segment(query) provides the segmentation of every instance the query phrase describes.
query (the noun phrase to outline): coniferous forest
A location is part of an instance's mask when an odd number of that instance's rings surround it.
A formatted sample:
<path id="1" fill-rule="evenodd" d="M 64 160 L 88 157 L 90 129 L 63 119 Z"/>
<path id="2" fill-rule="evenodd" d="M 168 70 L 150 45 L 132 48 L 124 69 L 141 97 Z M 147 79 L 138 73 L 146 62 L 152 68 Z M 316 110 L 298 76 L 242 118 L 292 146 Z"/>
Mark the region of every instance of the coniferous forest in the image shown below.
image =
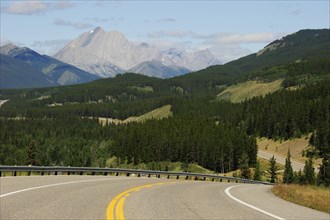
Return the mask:
<path id="1" fill-rule="evenodd" d="M 201 71 L 169 79 L 158 79 L 130 73 L 119 75 L 115 78 L 98 80 L 91 83 L 71 86 L 35 89 L 1 90 L 0 100 L 10 100 L 0 107 L 1 136 L 0 141 L 0 164 L 12 165 L 73 166 L 91 166 L 104 167 L 109 158 L 116 157 L 118 165 L 124 162 L 133 164 L 157 162 L 173 162 L 194 163 L 217 172 L 227 172 L 238 169 L 242 158 L 247 158 L 249 167 L 255 167 L 257 163 L 257 152 L 256 137 L 265 137 L 276 140 L 285 140 L 310 134 L 310 145 L 314 148 L 307 154 L 316 158 L 323 158 L 323 170 L 329 181 L 330 137 L 330 59 L 317 59 L 298 63 L 289 63 L 250 70 L 234 68 L 233 64 L 211 67 Z M 269 82 L 283 78 L 282 86 L 279 90 L 263 97 L 256 97 L 237 103 L 216 99 L 217 95 L 230 85 L 250 80 Z M 166 105 L 171 105 L 172 117 L 120 124 L 99 124 L 98 117 L 124 119 L 134 116 L 139 116 Z"/>

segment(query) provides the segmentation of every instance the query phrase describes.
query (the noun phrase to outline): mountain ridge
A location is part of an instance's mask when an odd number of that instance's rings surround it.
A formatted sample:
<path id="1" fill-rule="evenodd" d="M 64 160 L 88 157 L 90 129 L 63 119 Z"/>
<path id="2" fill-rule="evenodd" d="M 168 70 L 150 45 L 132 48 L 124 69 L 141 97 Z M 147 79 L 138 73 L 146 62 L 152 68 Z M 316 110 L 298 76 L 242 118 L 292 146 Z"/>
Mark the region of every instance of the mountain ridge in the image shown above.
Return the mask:
<path id="1" fill-rule="evenodd" d="M 8 44 L 1 47 L 0 48 L 1 59 L 5 60 L 1 69 L 1 76 L 2 80 L 1 84 L 1 88 L 8 88 L 8 84 L 10 88 L 16 88 L 15 83 L 16 81 L 19 88 L 37 87 L 67 85 L 71 84 L 84 83 L 100 78 L 76 67 L 53 58 L 46 55 L 42 55 L 26 47 L 18 47 L 12 44 Z M 27 76 L 22 77 L 28 69 L 29 74 L 32 78 L 36 78 L 39 83 L 35 84 L 28 80 L 21 81 Z M 11 60 L 7 57 L 13 58 Z M 24 81 L 26 82 L 24 86 Z"/>
<path id="2" fill-rule="evenodd" d="M 137 45 L 127 39 L 121 32 L 115 31 L 106 32 L 102 28 L 98 27 L 82 34 L 75 39 L 71 41 L 63 48 L 54 55 L 55 58 L 71 64 L 102 77 L 112 77 L 119 73 L 122 73 L 131 69 L 143 62 L 156 60 L 166 66 L 181 66 L 194 71 L 195 70 L 202 69 L 210 65 L 221 63 L 207 50 L 191 53 L 173 48 L 162 51 L 153 46 L 151 46 L 147 43 L 141 43 Z M 176 50 L 176 53 L 172 53 L 172 50 Z"/>

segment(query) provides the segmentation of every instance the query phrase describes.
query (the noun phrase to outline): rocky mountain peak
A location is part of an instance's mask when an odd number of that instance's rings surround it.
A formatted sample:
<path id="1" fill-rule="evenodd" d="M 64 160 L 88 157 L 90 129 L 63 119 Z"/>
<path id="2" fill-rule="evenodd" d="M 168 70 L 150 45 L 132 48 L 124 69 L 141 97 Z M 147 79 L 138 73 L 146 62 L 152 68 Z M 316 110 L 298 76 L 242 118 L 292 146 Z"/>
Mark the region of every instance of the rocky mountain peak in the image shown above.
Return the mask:
<path id="1" fill-rule="evenodd" d="M 105 77 L 113 76 L 122 71 L 126 71 L 134 67 L 143 62 L 150 61 L 157 61 L 167 66 L 179 66 L 194 70 L 198 70 L 214 64 L 220 64 L 209 52 L 193 53 L 188 52 L 175 48 L 162 51 L 153 46 L 149 46 L 149 44 L 144 42 L 138 45 L 128 40 L 121 32 L 115 31 L 106 32 L 102 28 L 98 27 L 85 33 L 84 33 L 70 43 L 57 53 L 54 57 L 58 59 L 76 66 L 80 68 L 98 75 Z"/>
<path id="2" fill-rule="evenodd" d="M 1 47 L 0 48 L 0 53 L 5 55 L 9 55 L 10 51 L 15 50 L 13 49 L 17 49 L 20 48 L 15 45 L 11 43 L 10 43 L 5 45 Z"/>

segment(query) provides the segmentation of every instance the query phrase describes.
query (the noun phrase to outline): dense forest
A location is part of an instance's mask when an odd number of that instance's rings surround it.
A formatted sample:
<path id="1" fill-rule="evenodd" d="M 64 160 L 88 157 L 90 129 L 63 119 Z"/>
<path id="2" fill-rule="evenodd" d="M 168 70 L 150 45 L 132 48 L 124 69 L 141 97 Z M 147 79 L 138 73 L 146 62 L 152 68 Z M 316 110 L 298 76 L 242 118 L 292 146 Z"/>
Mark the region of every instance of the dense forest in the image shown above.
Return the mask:
<path id="1" fill-rule="evenodd" d="M 257 166 L 257 152 L 256 137 L 264 137 L 284 140 L 311 134 L 310 144 L 314 147 L 309 156 L 323 158 L 323 170 L 329 174 L 330 142 L 330 60 L 322 58 L 308 61 L 290 62 L 256 68 L 258 61 L 248 68 L 245 62 L 253 58 L 248 57 L 227 65 L 213 66 L 201 71 L 170 79 L 158 79 L 130 73 L 119 75 L 114 78 L 98 80 L 87 84 L 50 88 L 10 90 L 1 90 L 0 99 L 10 99 L 0 109 L 1 136 L 0 145 L 0 164 L 19 165 L 99 166 L 104 167 L 109 158 L 116 157 L 118 165 L 125 162 L 134 164 L 166 161 L 173 162 L 196 163 L 215 172 L 228 172 L 239 168 L 239 161 L 247 158 L 249 167 Z M 252 80 L 269 82 L 278 79 L 283 79 L 282 89 L 262 97 L 256 97 L 237 103 L 217 100 L 215 96 L 232 84 Z M 165 105 L 171 105 L 172 117 L 159 120 L 149 120 L 142 123 L 135 122 L 117 125 L 109 123 L 101 125 L 97 118 L 102 117 L 121 119 L 144 114 Z"/>
<path id="2" fill-rule="evenodd" d="M 83 166 L 99 166 L 104 167 L 108 158 L 115 156 L 121 161 L 133 164 L 166 161 L 173 162 L 180 161 L 191 163 L 197 163 L 216 172 L 227 171 L 238 168 L 238 159 L 243 152 L 249 156 L 251 166 L 255 165 L 256 161 L 257 148 L 255 140 L 236 128 L 223 124 L 216 125 L 214 121 L 201 117 L 175 117 L 159 121 L 151 120 L 144 123 L 133 123 L 121 126 L 110 125 L 103 127 L 95 120 L 75 118 L 77 117 L 58 119 L 36 119 L 14 120 L 2 120 L 2 126 L 4 130 L 1 134 L 1 155 L 0 160 L 1 164 L 17 164 Z"/>

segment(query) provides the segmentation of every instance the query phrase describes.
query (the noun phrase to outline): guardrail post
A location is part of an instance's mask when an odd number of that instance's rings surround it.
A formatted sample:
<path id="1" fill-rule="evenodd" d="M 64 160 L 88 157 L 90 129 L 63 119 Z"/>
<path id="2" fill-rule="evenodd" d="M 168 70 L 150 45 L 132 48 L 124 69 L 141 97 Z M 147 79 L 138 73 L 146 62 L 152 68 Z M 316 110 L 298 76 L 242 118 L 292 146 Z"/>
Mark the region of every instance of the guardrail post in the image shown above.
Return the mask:
<path id="1" fill-rule="evenodd" d="M 159 175 L 158 173 L 157 178 L 160 178 L 160 174 Z"/>
<path id="2" fill-rule="evenodd" d="M 222 182 L 222 179 L 220 179 L 220 182 Z"/>
<path id="3" fill-rule="evenodd" d="M 0 171 L 0 177 L 2 177 L 2 171 Z"/>
<path id="4" fill-rule="evenodd" d="M 28 171 L 28 176 L 32 175 L 31 174 L 31 171 Z"/>
<path id="5" fill-rule="evenodd" d="M 176 179 L 179 179 L 179 175 L 177 175 Z"/>
<path id="6" fill-rule="evenodd" d="M 152 177 L 150 176 L 152 175 L 148 174 L 148 178 Z"/>
<path id="7" fill-rule="evenodd" d="M 187 175 L 185 179 L 188 180 L 188 176 Z"/>
<path id="8" fill-rule="evenodd" d="M 115 176 L 118 176 L 120 174 L 117 172 L 116 171 Z"/>
<path id="9" fill-rule="evenodd" d="M 129 177 L 130 175 L 130 173 L 126 173 L 128 174 L 125 176 Z"/>
<path id="10" fill-rule="evenodd" d="M 204 182 L 206 179 L 206 177 L 204 177 L 203 180 Z"/>
<path id="11" fill-rule="evenodd" d="M 109 173 L 105 172 L 103 174 L 104 176 L 108 176 L 106 175 Z"/>
<path id="12" fill-rule="evenodd" d="M 198 178 L 199 177 L 195 176 L 194 180 L 198 180 Z"/>
<path id="13" fill-rule="evenodd" d="M 45 175 L 44 174 L 44 171 L 41 171 L 41 176 Z"/>
<path id="14" fill-rule="evenodd" d="M 141 175 L 142 174 L 138 173 L 138 177 L 141 177 Z"/>
<path id="15" fill-rule="evenodd" d="M 214 182 L 214 178 L 213 177 L 211 181 Z"/>
<path id="16" fill-rule="evenodd" d="M 14 176 L 17 176 L 17 172 L 15 170 L 14 172 Z"/>
<path id="17" fill-rule="evenodd" d="M 58 175 L 58 173 L 59 172 L 55 171 L 55 175 Z"/>
<path id="18" fill-rule="evenodd" d="M 168 175 L 167 178 L 168 180 L 170 177 L 170 175 Z"/>
<path id="19" fill-rule="evenodd" d="M 230 179 L 228 179 L 228 183 L 230 183 Z"/>
<path id="20" fill-rule="evenodd" d="M 68 171 L 67 175 L 70 175 L 70 171 Z"/>
<path id="21" fill-rule="evenodd" d="M 95 172 L 92 172 L 93 177 L 95 174 Z"/>

